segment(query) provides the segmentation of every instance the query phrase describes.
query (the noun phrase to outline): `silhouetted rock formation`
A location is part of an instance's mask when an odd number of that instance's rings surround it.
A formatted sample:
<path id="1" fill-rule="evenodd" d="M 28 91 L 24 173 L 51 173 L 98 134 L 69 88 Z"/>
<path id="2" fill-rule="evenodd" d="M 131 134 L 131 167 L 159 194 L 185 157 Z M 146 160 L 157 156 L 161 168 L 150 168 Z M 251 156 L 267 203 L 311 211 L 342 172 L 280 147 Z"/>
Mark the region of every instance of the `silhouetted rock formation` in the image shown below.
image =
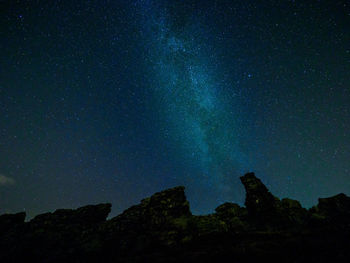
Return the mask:
<path id="1" fill-rule="evenodd" d="M 339 218 L 340 217 L 349 217 L 350 215 L 350 197 L 349 197 L 342 193 L 332 197 L 326 198 L 319 198 L 319 202 L 317 206 L 317 212 L 322 215 L 331 219 Z"/>
<path id="2" fill-rule="evenodd" d="M 10 230 L 19 226 L 20 225 L 24 224 L 25 216 L 26 216 L 25 212 L 19 212 L 21 213 L 11 214 L 5 214 L 0 216 L 0 235 L 2 235 L 9 231 Z"/>
<path id="3" fill-rule="evenodd" d="M 232 262 L 254 262 L 258 261 L 277 262 L 348 262 L 350 254 L 350 198 L 343 194 L 327 198 L 320 198 L 318 205 L 308 210 L 304 209 L 298 201 L 286 198 L 281 200 L 271 194 L 263 183 L 252 172 L 240 178 L 246 190 L 245 208 L 233 203 L 226 203 L 217 207 L 214 214 L 202 216 L 192 216 L 182 185 L 157 193 L 126 210 L 121 214 L 109 220 L 106 219 L 111 209 L 111 204 L 90 205 L 76 209 L 61 209 L 37 216 L 28 222 L 24 222 L 25 213 L 0 216 L 0 262 L 20 262 L 24 261 L 35 262 L 222 262 L 228 259 Z"/>
<path id="4" fill-rule="evenodd" d="M 306 223 L 307 212 L 298 201 L 286 198 L 281 200 L 270 193 L 264 184 L 259 179 L 255 177 L 254 173 L 249 173 L 240 178 L 246 190 L 246 198 L 245 203 L 248 213 L 248 220 L 251 225 L 259 229 L 272 228 L 272 229 L 281 228 L 291 228 Z"/>
<path id="5" fill-rule="evenodd" d="M 158 248 L 174 244 L 182 237 L 181 226 L 181 220 L 185 221 L 192 216 L 190 211 L 189 204 L 185 196 L 184 187 L 180 186 L 157 193 L 148 198 L 142 200 L 140 204 L 131 207 L 119 215 L 105 223 L 101 228 L 101 232 L 105 238 L 102 242 L 105 241 L 103 248 L 110 248 L 105 254 L 112 252 L 111 257 L 116 256 L 115 253 L 122 255 L 126 255 L 132 253 L 139 253 L 144 250 L 150 250 L 155 247 Z"/>
<path id="6" fill-rule="evenodd" d="M 335 231 L 341 231 L 343 228 L 346 232 L 350 227 L 350 197 L 349 197 L 342 193 L 328 198 L 318 198 L 318 205 L 311 208 L 310 211 L 311 221 L 313 225 L 326 227 Z"/>
<path id="7" fill-rule="evenodd" d="M 105 221 L 107 217 L 111 210 L 111 204 L 100 204 L 98 205 L 90 205 L 79 208 L 75 210 L 71 209 L 59 209 L 52 213 L 47 213 L 39 215 L 34 218 L 30 221 L 32 225 L 42 225 L 49 226 L 51 225 L 56 227 L 62 225 L 71 225 L 88 226 L 92 224 L 97 224 Z"/>

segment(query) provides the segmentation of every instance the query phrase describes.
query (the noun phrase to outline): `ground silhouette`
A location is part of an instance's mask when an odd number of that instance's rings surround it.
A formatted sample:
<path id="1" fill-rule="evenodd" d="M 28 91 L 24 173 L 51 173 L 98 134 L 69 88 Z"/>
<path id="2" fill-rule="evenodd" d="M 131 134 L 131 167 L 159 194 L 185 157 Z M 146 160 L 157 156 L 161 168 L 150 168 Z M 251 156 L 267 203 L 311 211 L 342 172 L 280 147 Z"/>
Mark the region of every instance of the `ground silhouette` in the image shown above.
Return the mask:
<path id="1" fill-rule="evenodd" d="M 183 187 L 180 186 L 162 191 L 142 200 L 140 204 L 132 206 L 119 215 L 111 219 L 106 219 L 111 209 L 111 204 L 90 205 L 76 209 L 59 209 L 52 213 L 42 214 L 25 223 L 25 213 L 0 215 L 0 262 L 7 262 L 213 262 L 294 262 L 348 262 L 350 254 L 350 197 L 342 194 L 327 198 L 320 198 L 318 204 L 310 209 L 303 208 L 298 201 L 286 198 L 281 200 L 273 195 L 253 173 L 248 173 L 240 178 L 246 190 L 245 208 L 233 203 L 225 203 L 216 208 L 214 214 L 199 216 L 192 215 Z"/>

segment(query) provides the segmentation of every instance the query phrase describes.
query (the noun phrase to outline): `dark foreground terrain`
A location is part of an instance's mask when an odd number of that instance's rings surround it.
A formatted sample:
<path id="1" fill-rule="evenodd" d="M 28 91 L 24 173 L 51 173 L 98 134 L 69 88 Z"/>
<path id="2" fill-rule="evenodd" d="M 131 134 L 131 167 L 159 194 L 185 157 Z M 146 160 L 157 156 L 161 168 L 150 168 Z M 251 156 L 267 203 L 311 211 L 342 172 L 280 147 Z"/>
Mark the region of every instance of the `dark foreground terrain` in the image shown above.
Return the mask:
<path id="1" fill-rule="evenodd" d="M 226 203 L 219 206 L 214 214 L 203 216 L 195 216 L 191 214 L 184 192 L 184 187 L 177 187 L 160 192 L 142 200 L 140 204 L 131 207 L 116 217 L 106 220 L 111 208 L 111 204 L 90 205 L 73 210 L 69 209 L 59 209 L 52 213 L 41 214 L 28 222 L 24 222 L 26 213 L 10 214 L 0 216 L 0 262 L 208 262 L 325 262 L 350 262 L 350 198 L 343 194 L 327 198 L 320 198 L 318 205 L 306 211 L 297 200 L 279 199 L 271 194 L 265 186 L 252 172 L 240 178 L 246 190 L 245 208 L 233 203 Z"/>

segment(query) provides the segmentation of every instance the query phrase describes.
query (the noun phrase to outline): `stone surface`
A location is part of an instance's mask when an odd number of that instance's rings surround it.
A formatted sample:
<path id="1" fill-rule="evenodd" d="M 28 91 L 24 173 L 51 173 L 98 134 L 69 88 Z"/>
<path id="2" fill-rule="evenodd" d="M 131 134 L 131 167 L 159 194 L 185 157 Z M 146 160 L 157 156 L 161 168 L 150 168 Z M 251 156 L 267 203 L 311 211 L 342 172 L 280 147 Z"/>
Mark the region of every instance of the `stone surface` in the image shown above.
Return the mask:
<path id="1" fill-rule="evenodd" d="M 315 262 L 348 262 L 350 255 L 350 198 L 343 194 L 327 198 L 320 198 L 318 205 L 308 210 L 304 209 L 298 201 L 287 198 L 281 200 L 271 194 L 264 184 L 252 172 L 240 178 L 246 189 L 246 208 L 233 203 L 225 203 L 217 207 L 214 214 L 202 216 L 192 215 L 182 186 L 169 189 L 156 193 L 150 197 L 143 199 L 140 203 L 129 208 L 119 215 L 109 220 L 106 219 L 111 209 L 111 204 L 90 205 L 76 209 L 59 209 L 54 212 L 39 215 L 28 222 L 24 222 L 25 213 L 0 216 L 0 262 L 75 262 L 200 262 L 224 262 L 229 258 L 231 262 L 288 262 L 292 263 Z"/>
<path id="2" fill-rule="evenodd" d="M 111 210 L 111 204 L 99 204 L 97 205 L 90 205 L 78 208 L 79 209 L 59 209 L 52 213 L 47 213 L 39 215 L 33 218 L 30 222 L 32 224 L 38 224 L 47 225 L 51 224 L 55 225 L 66 224 L 72 225 L 73 224 L 84 224 L 82 225 L 90 224 L 94 224 L 99 223 L 105 221 L 107 217 Z"/>
<path id="3" fill-rule="evenodd" d="M 256 177 L 254 173 L 248 173 L 240 178 L 245 188 L 246 192 L 245 204 L 248 214 L 248 219 L 251 223 L 253 225 L 257 226 L 257 228 L 262 228 L 270 226 L 274 227 L 282 223 L 281 220 L 279 210 L 280 204 L 280 200 L 271 194 L 264 184 Z"/>
<path id="4" fill-rule="evenodd" d="M 246 190 L 246 198 L 245 203 L 248 214 L 248 219 L 249 223 L 259 229 L 273 229 L 296 228 L 306 223 L 307 221 L 307 212 L 298 201 L 287 198 L 281 200 L 273 195 L 261 181 L 261 180 L 256 177 L 254 173 L 249 173 L 240 178 Z"/>
<path id="5" fill-rule="evenodd" d="M 349 197 L 342 193 L 339 194 L 331 197 L 325 198 L 320 198 L 318 199 L 319 203 L 318 202 L 317 208 L 319 213 L 325 216 L 333 217 L 338 216 L 346 216 L 350 215 L 350 197 Z"/>
<path id="6" fill-rule="evenodd" d="M 25 216 L 26 218 L 26 213 L 24 212 L 19 212 L 21 213 L 11 214 L 5 214 L 0 216 L 0 235 L 5 233 L 6 232 L 10 231 L 14 228 L 18 227 L 20 225 L 24 224 Z"/>
<path id="7" fill-rule="evenodd" d="M 169 222 L 176 218 L 191 216 L 189 205 L 184 192 L 184 187 L 181 186 L 169 189 L 156 193 L 150 197 L 142 200 L 140 204 L 132 206 L 116 217 L 115 217 L 110 220 L 112 225 L 114 225 L 116 231 L 121 232 L 133 229 L 132 231 L 166 227 Z"/>
<path id="8" fill-rule="evenodd" d="M 282 216 L 286 220 L 287 224 L 287 228 L 293 225 L 301 226 L 307 224 L 308 222 L 308 217 L 309 217 L 306 209 L 302 207 L 299 201 L 290 199 L 289 198 L 285 198 L 281 200 L 280 208 Z"/>
<path id="9" fill-rule="evenodd" d="M 258 216 L 266 214 L 269 214 L 275 210 L 277 205 L 278 199 L 272 195 L 266 187 L 261 181 L 261 180 L 256 177 L 254 173 L 249 173 L 244 176 L 240 178 L 245 188 L 246 192 L 246 196 L 245 203 L 248 213 L 252 216 Z"/>
<path id="10" fill-rule="evenodd" d="M 228 231 L 235 232 L 245 231 L 248 230 L 249 226 L 246 221 L 247 221 L 247 209 L 242 207 L 237 204 L 233 203 L 224 203 L 215 209 L 217 218 L 225 223 L 228 230 Z"/>
<path id="11" fill-rule="evenodd" d="M 243 219 L 247 216 L 247 212 L 246 209 L 238 205 L 239 204 L 231 203 L 227 202 L 217 207 L 215 210 L 218 216 L 223 219 L 237 217 L 241 219 Z"/>
<path id="12" fill-rule="evenodd" d="M 334 229 L 345 230 L 346 231 L 350 226 L 350 197 L 349 197 L 342 193 L 331 197 L 325 198 L 318 198 L 318 205 L 309 210 L 312 217 L 312 223 L 319 225 L 326 225 L 330 228 Z"/>

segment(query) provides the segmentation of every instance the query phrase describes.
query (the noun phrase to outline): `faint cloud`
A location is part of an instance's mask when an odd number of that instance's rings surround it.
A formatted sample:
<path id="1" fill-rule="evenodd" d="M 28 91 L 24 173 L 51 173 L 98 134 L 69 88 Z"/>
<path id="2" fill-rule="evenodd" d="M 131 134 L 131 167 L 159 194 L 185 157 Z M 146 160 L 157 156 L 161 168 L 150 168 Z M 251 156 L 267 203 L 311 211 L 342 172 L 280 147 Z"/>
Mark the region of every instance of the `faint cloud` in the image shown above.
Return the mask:
<path id="1" fill-rule="evenodd" d="M 0 175 L 0 186 L 9 185 L 11 185 L 15 184 L 15 180 L 9 177 L 5 176 L 1 174 Z"/>

